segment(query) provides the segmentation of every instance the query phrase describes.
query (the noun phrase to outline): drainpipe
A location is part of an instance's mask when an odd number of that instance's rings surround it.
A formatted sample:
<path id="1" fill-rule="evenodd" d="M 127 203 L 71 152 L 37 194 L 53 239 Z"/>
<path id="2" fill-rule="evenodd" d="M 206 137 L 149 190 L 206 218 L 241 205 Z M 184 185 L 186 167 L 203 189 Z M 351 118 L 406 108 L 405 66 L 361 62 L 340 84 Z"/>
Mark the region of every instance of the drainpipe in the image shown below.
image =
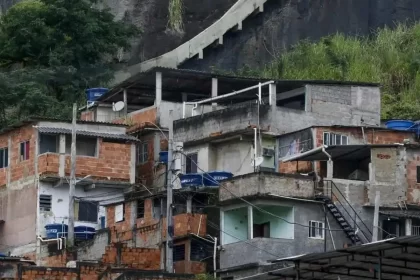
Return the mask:
<path id="1" fill-rule="evenodd" d="M 327 164 L 327 179 L 332 179 L 333 177 L 333 163 L 331 155 L 326 152 L 325 148 L 327 148 L 327 146 L 323 146 L 322 148 L 322 152 L 329 158 Z"/>
<path id="2" fill-rule="evenodd" d="M 216 277 L 216 261 L 217 245 L 217 237 L 214 237 L 214 243 L 213 258 L 213 265 L 214 275 L 214 279 L 218 279 Z"/>

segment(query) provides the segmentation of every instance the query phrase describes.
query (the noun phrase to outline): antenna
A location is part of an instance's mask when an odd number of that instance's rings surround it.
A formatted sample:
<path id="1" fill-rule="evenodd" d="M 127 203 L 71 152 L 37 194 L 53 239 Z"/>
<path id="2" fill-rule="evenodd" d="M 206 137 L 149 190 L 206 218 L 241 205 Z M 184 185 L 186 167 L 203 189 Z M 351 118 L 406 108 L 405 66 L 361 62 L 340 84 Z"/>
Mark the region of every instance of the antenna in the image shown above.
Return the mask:
<path id="1" fill-rule="evenodd" d="M 112 104 L 112 109 L 114 112 L 118 112 L 122 110 L 125 106 L 124 102 L 123 101 L 119 101 L 117 102 Z"/>
<path id="2" fill-rule="evenodd" d="M 263 163 L 264 159 L 263 157 L 256 157 L 256 158 L 252 160 L 251 165 L 251 166 L 256 167 L 260 166 Z"/>

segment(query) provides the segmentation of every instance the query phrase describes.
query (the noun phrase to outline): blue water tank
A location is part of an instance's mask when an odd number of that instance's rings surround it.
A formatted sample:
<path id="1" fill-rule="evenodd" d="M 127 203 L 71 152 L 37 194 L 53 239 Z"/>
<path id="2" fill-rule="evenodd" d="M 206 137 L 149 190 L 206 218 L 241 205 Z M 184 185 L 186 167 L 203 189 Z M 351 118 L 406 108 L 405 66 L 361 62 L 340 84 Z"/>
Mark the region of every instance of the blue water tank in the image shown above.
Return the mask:
<path id="1" fill-rule="evenodd" d="M 203 174 L 196 173 L 192 173 L 190 174 L 185 174 L 180 176 L 181 186 L 184 187 L 199 186 L 203 186 L 204 184 L 204 178 Z"/>
<path id="2" fill-rule="evenodd" d="M 233 174 L 229 172 L 221 171 L 213 171 L 209 172 L 204 175 L 204 185 L 207 186 L 219 186 L 220 181 L 228 179 L 233 177 Z"/>
<path id="3" fill-rule="evenodd" d="M 412 129 L 415 124 L 415 122 L 408 120 L 391 120 L 385 123 L 387 129 L 402 130 L 407 130 Z"/>
<path id="4" fill-rule="evenodd" d="M 64 224 L 48 224 L 45 226 L 47 238 L 50 239 L 54 239 L 54 238 L 67 236 L 68 229 L 68 225 Z"/>
<path id="5" fill-rule="evenodd" d="M 88 101 L 94 101 L 100 97 L 107 92 L 108 92 L 108 89 L 106 88 L 91 88 L 84 91 L 86 92 L 86 96 Z"/>
<path id="6" fill-rule="evenodd" d="M 0 258 L 9 257 L 7 255 L 0 253 Z"/>
<path id="7" fill-rule="evenodd" d="M 159 155 L 159 161 L 165 163 L 169 162 L 168 161 L 168 152 L 166 151 L 162 151 L 164 152 L 160 152 Z"/>
<path id="8" fill-rule="evenodd" d="M 74 228 L 75 238 L 81 240 L 92 240 L 95 234 L 95 228 L 86 226 L 78 226 Z"/>

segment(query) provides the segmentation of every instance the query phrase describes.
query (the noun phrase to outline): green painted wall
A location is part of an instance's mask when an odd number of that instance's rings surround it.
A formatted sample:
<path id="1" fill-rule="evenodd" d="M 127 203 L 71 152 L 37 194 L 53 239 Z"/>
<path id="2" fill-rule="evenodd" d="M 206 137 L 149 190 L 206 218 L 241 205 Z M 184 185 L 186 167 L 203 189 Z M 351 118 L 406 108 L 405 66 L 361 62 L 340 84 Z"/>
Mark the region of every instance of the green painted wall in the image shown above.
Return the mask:
<path id="1" fill-rule="evenodd" d="M 260 211 L 254 208 L 253 211 L 253 218 L 254 224 L 260 224 L 270 222 L 270 238 L 279 238 L 294 239 L 294 225 L 285 222 L 280 219 L 266 213 Z M 274 214 L 287 220 L 292 222 L 294 220 L 293 213 L 293 207 L 272 206 L 262 205 L 257 205 L 261 208 L 266 211 Z"/>
<path id="2" fill-rule="evenodd" d="M 224 212 L 224 224 L 223 243 L 226 244 L 234 243 L 241 241 L 237 239 L 246 240 L 248 239 L 247 233 L 248 225 L 247 209 L 248 208 L 245 207 L 227 211 Z"/>

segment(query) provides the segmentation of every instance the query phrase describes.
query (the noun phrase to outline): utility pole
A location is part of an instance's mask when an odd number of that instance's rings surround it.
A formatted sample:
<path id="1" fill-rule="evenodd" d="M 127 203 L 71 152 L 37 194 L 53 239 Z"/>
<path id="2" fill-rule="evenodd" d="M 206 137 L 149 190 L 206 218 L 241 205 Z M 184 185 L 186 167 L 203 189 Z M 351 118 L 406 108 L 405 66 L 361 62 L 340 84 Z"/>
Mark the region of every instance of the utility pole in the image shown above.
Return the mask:
<path id="1" fill-rule="evenodd" d="M 374 215 L 373 224 L 373 228 L 372 233 L 373 231 L 372 238 L 372 242 L 376 242 L 378 239 L 378 233 L 379 219 L 379 215 L 380 197 L 380 191 L 378 190 L 376 191 L 375 202 Z"/>
<path id="2" fill-rule="evenodd" d="M 70 175 L 69 194 L 69 208 L 68 231 L 68 238 L 69 246 L 74 246 L 74 197 L 76 181 L 76 175 L 75 177 L 76 167 L 76 127 L 77 109 L 77 105 L 75 102 L 73 105 L 72 128 L 72 132 L 71 155 L 71 171 Z"/>
<path id="3" fill-rule="evenodd" d="M 172 115 L 172 111 L 170 111 L 170 121 L 169 130 L 168 151 L 167 174 L 167 181 L 166 185 L 167 189 L 167 220 L 166 249 L 166 271 L 169 273 L 173 273 L 173 236 L 174 232 L 172 212 L 173 195 L 172 191 L 173 169 L 173 130 Z"/>

